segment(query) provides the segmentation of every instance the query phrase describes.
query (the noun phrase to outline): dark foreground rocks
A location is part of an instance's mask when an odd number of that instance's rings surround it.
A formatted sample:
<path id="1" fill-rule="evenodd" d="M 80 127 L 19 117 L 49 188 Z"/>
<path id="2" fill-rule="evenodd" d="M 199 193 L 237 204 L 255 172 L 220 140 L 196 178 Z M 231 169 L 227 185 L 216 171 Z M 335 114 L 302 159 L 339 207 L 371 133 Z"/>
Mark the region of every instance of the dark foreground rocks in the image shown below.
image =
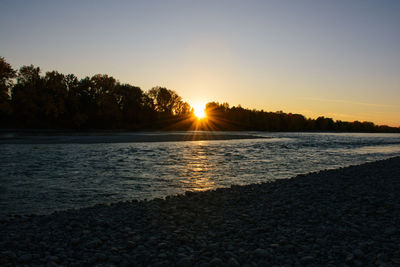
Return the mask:
<path id="1" fill-rule="evenodd" d="M 0 222 L 0 266 L 34 266 L 38 265 L 59 266 L 264 266 L 274 265 L 321 266 L 400 266 L 400 157 L 342 169 L 319 172 L 264 184 L 240 186 L 199 193 L 194 193 L 142 202 L 127 202 L 110 205 L 99 205 L 90 208 L 57 212 L 51 215 L 14 218 Z"/>

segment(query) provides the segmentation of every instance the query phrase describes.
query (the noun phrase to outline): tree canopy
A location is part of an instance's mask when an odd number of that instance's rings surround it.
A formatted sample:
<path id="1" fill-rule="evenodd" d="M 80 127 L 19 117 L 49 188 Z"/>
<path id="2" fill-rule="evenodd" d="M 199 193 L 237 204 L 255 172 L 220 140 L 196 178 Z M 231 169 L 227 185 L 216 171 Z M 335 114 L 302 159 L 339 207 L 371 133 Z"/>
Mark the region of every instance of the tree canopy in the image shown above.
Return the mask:
<path id="1" fill-rule="evenodd" d="M 0 57 L 0 121 L 3 126 L 4 122 L 8 121 L 8 120 L 12 114 L 12 110 L 10 100 L 9 92 L 11 87 L 12 87 L 13 83 L 12 79 L 16 77 L 16 72 L 11 66 L 9 63 L 7 63 L 3 57 Z"/>
<path id="2" fill-rule="evenodd" d="M 128 84 L 122 84 L 114 78 L 105 74 L 97 74 L 91 77 L 86 77 L 79 79 L 73 74 L 63 74 L 56 71 L 49 71 L 43 75 L 40 68 L 32 65 L 22 67 L 16 72 L 4 58 L 0 56 L 0 116 L 1 128 L 72 129 L 124 129 L 128 130 L 149 129 L 190 130 L 194 129 L 211 130 L 247 130 L 270 131 L 330 131 L 385 132 L 400 132 L 400 128 L 384 126 L 378 126 L 371 122 L 349 122 L 335 121 L 331 118 L 319 117 L 315 119 L 309 119 L 300 114 L 285 113 L 281 111 L 273 112 L 246 109 L 239 106 L 230 107 L 228 103 L 209 102 L 206 106 L 207 119 L 199 121 L 193 114 L 193 109 L 173 90 L 158 85 L 145 92 L 139 87 Z"/>

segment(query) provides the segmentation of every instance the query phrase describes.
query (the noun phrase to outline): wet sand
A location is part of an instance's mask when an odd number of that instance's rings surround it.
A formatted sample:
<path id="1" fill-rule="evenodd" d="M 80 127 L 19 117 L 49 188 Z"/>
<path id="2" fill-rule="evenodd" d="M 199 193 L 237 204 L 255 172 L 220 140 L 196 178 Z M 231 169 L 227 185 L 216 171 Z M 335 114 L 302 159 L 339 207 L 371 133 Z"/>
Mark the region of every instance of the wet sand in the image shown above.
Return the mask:
<path id="1" fill-rule="evenodd" d="M 175 196 L 147 201 L 133 201 L 58 212 L 41 216 L 15 217 L 0 221 L 0 266 L 26 265 L 71 266 L 263 266 L 277 265 L 298 266 L 400 266 L 400 157 L 390 159 L 343 168 L 312 173 L 274 182 L 227 188 Z"/>

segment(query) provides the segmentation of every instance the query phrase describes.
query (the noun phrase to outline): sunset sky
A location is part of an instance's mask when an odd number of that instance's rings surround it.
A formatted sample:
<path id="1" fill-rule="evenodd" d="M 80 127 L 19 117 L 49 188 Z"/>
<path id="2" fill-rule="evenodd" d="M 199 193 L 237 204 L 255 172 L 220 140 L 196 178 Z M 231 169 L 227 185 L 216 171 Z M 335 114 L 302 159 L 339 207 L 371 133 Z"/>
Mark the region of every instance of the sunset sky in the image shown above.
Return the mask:
<path id="1" fill-rule="evenodd" d="M 36 1 L 0 0 L 0 55 L 15 68 L 31 64 L 41 67 L 43 71 L 56 70 L 65 74 L 73 73 L 80 78 L 99 73 L 111 75 L 121 82 L 138 86 L 145 90 L 158 85 L 173 89 L 186 101 L 192 104 L 199 102 L 218 101 L 250 108 L 297 113 L 313 118 L 321 115 L 347 121 L 364 120 L 400 127 L 400 1 L 326 1 L 322 0 L 308 1 L 233 1 L 151 1 Z"/>

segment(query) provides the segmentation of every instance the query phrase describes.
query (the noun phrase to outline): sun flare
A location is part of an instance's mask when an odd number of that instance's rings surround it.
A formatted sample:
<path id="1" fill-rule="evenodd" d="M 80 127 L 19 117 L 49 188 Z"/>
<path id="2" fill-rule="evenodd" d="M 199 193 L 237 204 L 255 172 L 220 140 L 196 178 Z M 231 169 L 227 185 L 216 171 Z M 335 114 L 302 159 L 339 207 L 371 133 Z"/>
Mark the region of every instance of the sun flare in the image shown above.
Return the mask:
<path id="1" fill-rule="evenodd" d="M 194 110 L 194 115 L 199 119 L 203 119 L 207 117 L 207 115 L 205 111 L 205 104 L 203 103 L 198 103 L 200 104 L 196 104 L 192 106 Z"/>

